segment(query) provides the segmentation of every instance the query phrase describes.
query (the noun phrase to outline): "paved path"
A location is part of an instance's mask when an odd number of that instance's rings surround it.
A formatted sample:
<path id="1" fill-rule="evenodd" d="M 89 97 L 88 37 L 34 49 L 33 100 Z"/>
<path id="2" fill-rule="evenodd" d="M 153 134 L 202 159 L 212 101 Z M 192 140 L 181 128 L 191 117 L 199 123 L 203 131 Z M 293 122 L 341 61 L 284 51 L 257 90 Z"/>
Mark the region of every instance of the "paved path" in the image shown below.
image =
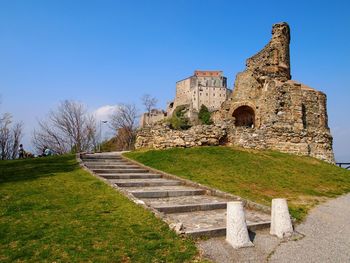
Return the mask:
<path id="1" fill-rule="evenodd" d="M 280 263 L 291 262 L 310 263 L 315 262 L 319 263 L 328 262 L 350 262 L 350 194 L 331 200 L 318 206 L 311 211 L 305 222 L 297 226 L 296 229 L 300 234 L 296 234 L 291 240 L 297 239 L 297 241 L 282 241 L 276 237 L 270 235 L 268 230 L 258 231 L 251 238 L 255 246 L 250 248 L 240 249 L 234 249 L 226 242 L 224 238 L 217 238 L 200 241 L 198 245 L 203 255 L 215 262 L 225 263 L 240 262 L 267 262 Z"/>
<path id="2" fill-rule="evenodd" d="M 280 244 L 271 257 L 269 262 L 350 262 L 350 194 L 338 198 L 327 202 L 313 209 L 305 222 L 297 227 L 297 231 L 305 235 L 304 239 Z"/>

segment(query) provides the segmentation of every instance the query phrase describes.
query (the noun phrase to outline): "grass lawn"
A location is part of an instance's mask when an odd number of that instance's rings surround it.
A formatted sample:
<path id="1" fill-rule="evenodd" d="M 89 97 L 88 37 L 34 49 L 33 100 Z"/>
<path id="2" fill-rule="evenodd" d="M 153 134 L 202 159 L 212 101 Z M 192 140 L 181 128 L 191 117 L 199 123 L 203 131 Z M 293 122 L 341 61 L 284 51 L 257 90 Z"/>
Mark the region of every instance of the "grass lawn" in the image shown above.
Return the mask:
<path id="1" fill-rule="evenodd" d="M 272 198 L 282 197 L 288 199 L 290 211 L 293 217 L 300 221 L 305 217 L 309 209 L 328 198 L 334 197 L 350 191 L 350 171 L 326 163 L 309 157 L 302 157 L 270 151 L 256 151 L 239 149 L 228 147 L 199 147 L 186 149 L 178 148 L 164 150 L 138 151 L 126 153 L 125 156 L 157 169 L 219 189 L 265 205 L 270 205 Z"/>
<path id="2" fill-rule="evenodd" d="M 79 168 L 73 155 L 13 161 L 0 161 L 0 262 L 171 262 L 183 262 L 192 260 L 198 253 L 193 241 L 179 237 L 169 229 L 165 223 L 155 217 L 151 212 L 147 211 L 133 203 L 101 181 Z"/>

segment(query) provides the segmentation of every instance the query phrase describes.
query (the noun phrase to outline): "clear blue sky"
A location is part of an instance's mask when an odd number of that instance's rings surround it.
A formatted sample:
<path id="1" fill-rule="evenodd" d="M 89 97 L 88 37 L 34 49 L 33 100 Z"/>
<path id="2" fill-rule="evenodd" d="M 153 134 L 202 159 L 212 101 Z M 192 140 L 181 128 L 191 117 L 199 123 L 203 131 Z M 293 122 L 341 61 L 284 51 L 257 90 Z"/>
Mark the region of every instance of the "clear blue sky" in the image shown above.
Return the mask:
<path id="1" fill-rule="evenodd" d="M 291 28 L 291 62 L 293 78 L 328 94 L 329 123 L 334 136 L 336 157 L 338 161 L 350 161 L 350 86 L 350 1 L 219 1 L 193 0 L 95 1 L 72 1 L 0 0 L 0 93 L 2 97 L 0 112 L 12 112 L 16 120 L 22 120 L 26 127 L 26 139 L 28 143 L 37 119 L 42 117 L 61 100 L 72 99 L 86 103 L 92 111 L 106 105 L 114 105 L 121 102 L 134 102 L 141 107 L 140 98 L 145 92 L 158 97 L 160 107 L 165 107 L 166 102 L 174 97 L 176 81 L 192 74 L 195 69 L 223 70 L 228 79 L 231 89 L 236 74 L 244 69 L 246 59 L 261 49 L 270 40 L 272 23 L 287 21 Z"/>

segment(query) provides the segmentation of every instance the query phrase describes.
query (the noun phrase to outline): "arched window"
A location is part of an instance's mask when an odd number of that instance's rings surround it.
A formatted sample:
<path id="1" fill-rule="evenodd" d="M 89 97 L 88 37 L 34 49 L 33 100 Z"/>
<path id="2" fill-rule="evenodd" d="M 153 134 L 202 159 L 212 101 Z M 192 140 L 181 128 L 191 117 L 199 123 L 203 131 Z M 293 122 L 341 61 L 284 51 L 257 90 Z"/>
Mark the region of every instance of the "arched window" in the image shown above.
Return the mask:
<path id="1" fill-rule="evenodd" d="M 255 113 L 253 109 L 251 107 L 247 106 L 243 106 L 239 107 L 234 111 L 232 116 L 235 117 L 235 124 L 236 126 L 247 127 L 251 128 L 255 126 Z"/>

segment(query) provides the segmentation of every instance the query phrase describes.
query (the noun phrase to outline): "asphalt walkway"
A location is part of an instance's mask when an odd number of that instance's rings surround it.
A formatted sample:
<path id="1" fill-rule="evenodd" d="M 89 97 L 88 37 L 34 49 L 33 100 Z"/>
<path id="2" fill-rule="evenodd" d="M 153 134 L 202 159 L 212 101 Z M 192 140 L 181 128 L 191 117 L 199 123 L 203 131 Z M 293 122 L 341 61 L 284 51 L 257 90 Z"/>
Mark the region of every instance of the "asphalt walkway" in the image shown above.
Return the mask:
<path id="1" fill-rule="evenodd" d="M 307 218 L 305 222 L 297 226 L 296 230 L 306 236 L 298 241 L 292 241 L 280 244 L 275 250 L 269 262 L 350 262 L 350 194 L 348 194 L 329 201 L 313 209 Z"/>
<path id="2" fill-rule="evenodd" d="M 214 238 L 207 240 L 200 241 L 198 245 L 203 255 L 207 258 L 215 262 L 225 263 L 238 262 L 264 262 L 283 263 L 292 262 L 305 263 L 342 262 L 350 262 L 350 194 L 348 194 L 329 201 L 314 208 L 307 217 L 304 222 L 296 227 L 297 234 L 288 241 L 278 239 L 277 237 L 271 236 L 267 230 L 261 231 L 257 231 L 256 235 L 250 236 L 255 246 L 243 249 L 234 249 L 226 242 L 224 238 Z"/>

